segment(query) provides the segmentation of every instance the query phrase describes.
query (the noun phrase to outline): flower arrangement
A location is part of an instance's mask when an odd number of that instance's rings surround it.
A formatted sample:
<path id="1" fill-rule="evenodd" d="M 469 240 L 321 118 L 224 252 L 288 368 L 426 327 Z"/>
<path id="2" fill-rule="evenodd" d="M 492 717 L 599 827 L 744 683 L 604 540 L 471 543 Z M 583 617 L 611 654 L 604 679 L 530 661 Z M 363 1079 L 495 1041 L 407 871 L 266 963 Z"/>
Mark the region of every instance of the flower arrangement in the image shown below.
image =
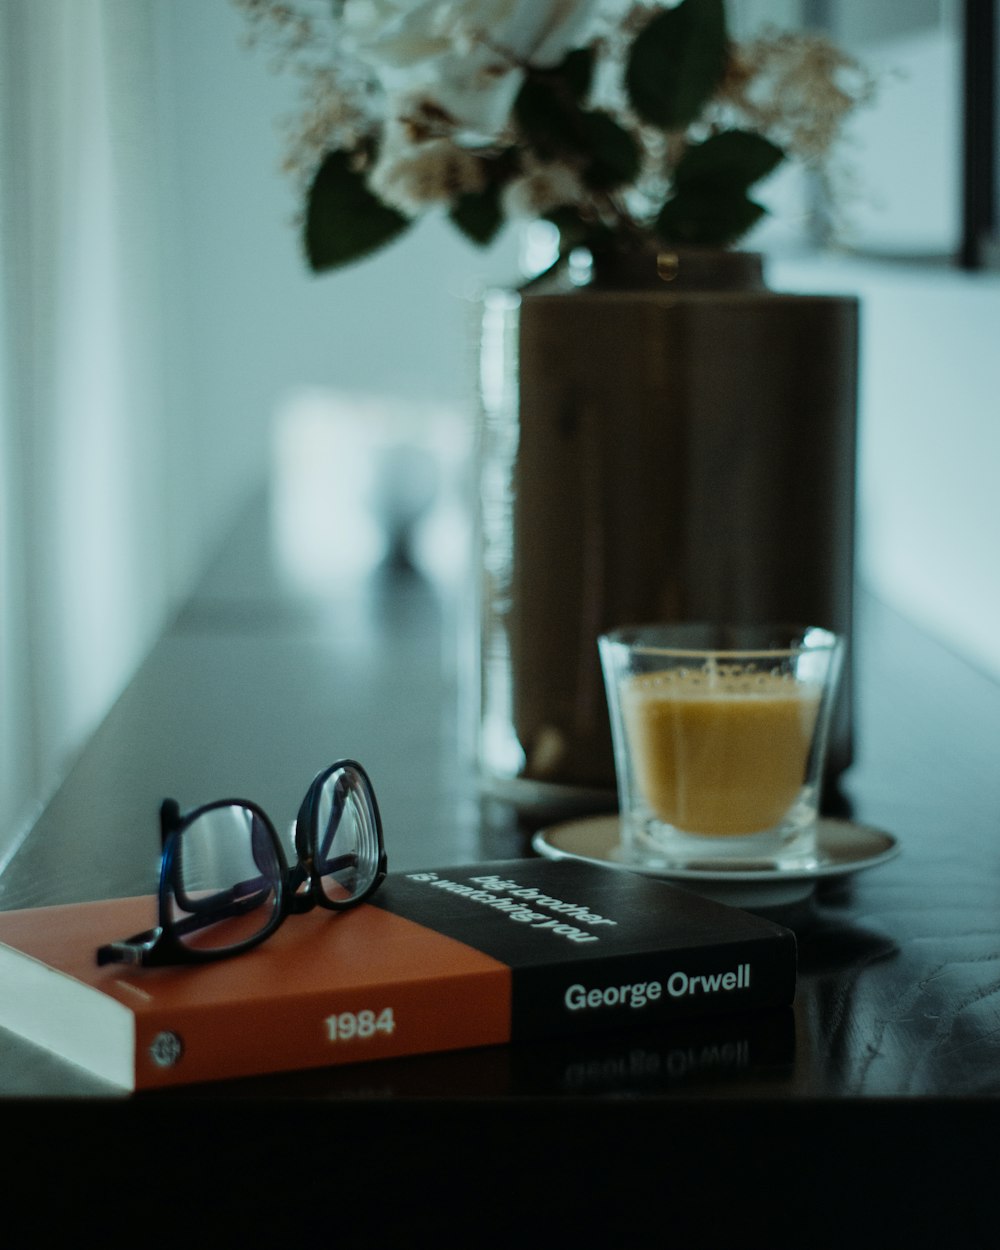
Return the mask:
<path id="1" fill-rule="evenodd" d="M 509 219 L 546 219 L 558 228 L 561 259 L 580 246 L 599 252 L 682 246 L 727 247 L 741 239 L 766 211 L 750 192 L 785 160 L 796 160 L 829 179 L 829 158 L 847 116 L 872 96 L 873 82 L 860 64 L 820 35 L 769 31 L 743 44 L 731 39 L 723 0 L 236 0 L 248 20 L 251 38 L 267 37 L 280 52 L 279 65 L 301 75 L 305 106 L 289 147 L 287 166 L 303 180 L 305 250 L 315 271 L 350 264 L 392 241 L 428 209 L 444 209 L 454 226 L 477 245 L 489 244 Z"/>

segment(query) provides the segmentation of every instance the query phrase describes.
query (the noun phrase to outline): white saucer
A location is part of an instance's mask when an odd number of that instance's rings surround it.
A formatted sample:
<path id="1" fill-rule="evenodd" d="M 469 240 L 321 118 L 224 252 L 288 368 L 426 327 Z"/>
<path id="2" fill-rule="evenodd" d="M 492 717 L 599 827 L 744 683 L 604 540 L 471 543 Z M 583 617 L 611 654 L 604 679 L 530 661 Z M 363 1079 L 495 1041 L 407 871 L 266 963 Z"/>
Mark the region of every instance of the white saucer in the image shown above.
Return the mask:
<path id="1" fill-rule="evenodd" d="M 682 869 L 662 864 L 644 865 L 628 861 L 620 842 L 620 821 L 617 814 L 570 821 L 538 831 L 531 842 L 536 853 L 549 859 L 577 858 L 605 866 L 668 879 L 696 892 L 736 906 L 749 907 L 784 906 L 807 898 L 820 880 L 845 876 L 886 862 L 900 852 L 899 842 L 892 834 L 845 820 L 821 819 L 817 826 L 817 864 L 811 867 L 741 871 L 730 869 Z"/>

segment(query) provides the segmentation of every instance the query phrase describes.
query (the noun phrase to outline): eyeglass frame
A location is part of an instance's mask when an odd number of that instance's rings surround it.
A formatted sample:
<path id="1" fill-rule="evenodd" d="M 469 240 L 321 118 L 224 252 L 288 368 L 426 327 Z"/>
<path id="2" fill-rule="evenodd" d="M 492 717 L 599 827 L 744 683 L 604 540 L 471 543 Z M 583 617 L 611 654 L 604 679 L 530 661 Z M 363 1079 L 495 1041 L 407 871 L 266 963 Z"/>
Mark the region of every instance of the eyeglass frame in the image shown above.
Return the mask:
<path id="1" fill-rule="evenodd" d="M 381 816 L 374 789 L 367 771 L 354 759 L 341 759 L 316 773 L 299 807 L 294 828 L 295 865 L 291 867 L 273 822 L 260 805 L 248 799 L 218 799 L 183 812 L 176 800 L 166 797 L 160 805 L 161 861 L 158 891 L 158 926 L 96 949 L 97 964 L 121 963 L 151 967 L 203 964 L 241 955 L 270 938 L 290 915 L 304 913 L 318 906 L 340 913 L 351 909 L 375 894 L 387 875 L 387 861 Z M 178 851 L 184 831 L 209 812 L 234 807 L 242 808 L 251 813 L 266 834 L 279 871 L 274 886 L 271 917 L 260 931 L 229 947 L 202 949 L 189 946 L 180 939 L 179 930 L 198 927 L 198 906 L 184 894 L 178 874 Z M 373 813 L 378 856 L 373 880 L 360 892 L 346 899 L 334 899 L 327 895 L 315 867 L 318 837 L 317 820 L 319 797 L 328 779 L 339 770 L 350 770 L 359 775 Z M 171 895 L 188 914 L 180 920 L 171 917 Z M 252 882 L 234 883 L 231 892 Z M 238 905 L 239 896 L 234 894 L 230 905 Z"/>

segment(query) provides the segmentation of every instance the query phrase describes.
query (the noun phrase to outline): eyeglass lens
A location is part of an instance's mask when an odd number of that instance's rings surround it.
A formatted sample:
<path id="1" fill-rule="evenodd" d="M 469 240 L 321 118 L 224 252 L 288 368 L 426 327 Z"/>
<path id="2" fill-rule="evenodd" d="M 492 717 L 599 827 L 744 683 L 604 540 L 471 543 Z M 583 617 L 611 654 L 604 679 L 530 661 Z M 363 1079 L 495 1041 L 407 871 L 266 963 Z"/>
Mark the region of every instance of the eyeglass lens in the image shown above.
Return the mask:
<path id="1" fill-rule="evenodd" d="M 202 951 L 233 949 L 257 935 L 272 922 L 282 873 L 271 834 L 254 811 L 239 804 L 217 806 L 204 811 L 183 829 L 177 850 L 171 918 L 178 938 L 185 946 Z"/>
<path id="2" fill-rule="evenodd" d="M 329 775 L 322 784 L 315 808 L 315 869 L 325 894 L 332 902 L 345 902 L 368 889 L 377 874 L 379 859 L 377 818 L 369 787 L 353 769 L 340 768 Z"/>

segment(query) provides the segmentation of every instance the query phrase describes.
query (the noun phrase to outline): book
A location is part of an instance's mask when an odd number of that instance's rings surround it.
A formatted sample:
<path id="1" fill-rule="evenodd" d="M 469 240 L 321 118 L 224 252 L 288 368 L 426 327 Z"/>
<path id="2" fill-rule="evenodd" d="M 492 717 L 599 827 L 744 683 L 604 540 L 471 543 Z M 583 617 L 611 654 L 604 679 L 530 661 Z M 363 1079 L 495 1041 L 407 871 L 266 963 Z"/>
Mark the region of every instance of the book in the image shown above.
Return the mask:
<path id="1" fill-rule="evenodd" d="M 674 1020 L 790 1005 L 796 987 L 796 946 L 793 932 L 765 918 L 696 896 L 660 880 L 571 860 L 518 859 L 390 874 L 376 896 L 339 917 L 321 909 L 290 917 L 264 944 L 235 958 L 197 967 L 143 968 L 96 964 L 96 947 L 156 922 L 153 896 L 0 912 L 0 1025 L 127 1091 L 625 1028 L 658 1028 Z"/>

